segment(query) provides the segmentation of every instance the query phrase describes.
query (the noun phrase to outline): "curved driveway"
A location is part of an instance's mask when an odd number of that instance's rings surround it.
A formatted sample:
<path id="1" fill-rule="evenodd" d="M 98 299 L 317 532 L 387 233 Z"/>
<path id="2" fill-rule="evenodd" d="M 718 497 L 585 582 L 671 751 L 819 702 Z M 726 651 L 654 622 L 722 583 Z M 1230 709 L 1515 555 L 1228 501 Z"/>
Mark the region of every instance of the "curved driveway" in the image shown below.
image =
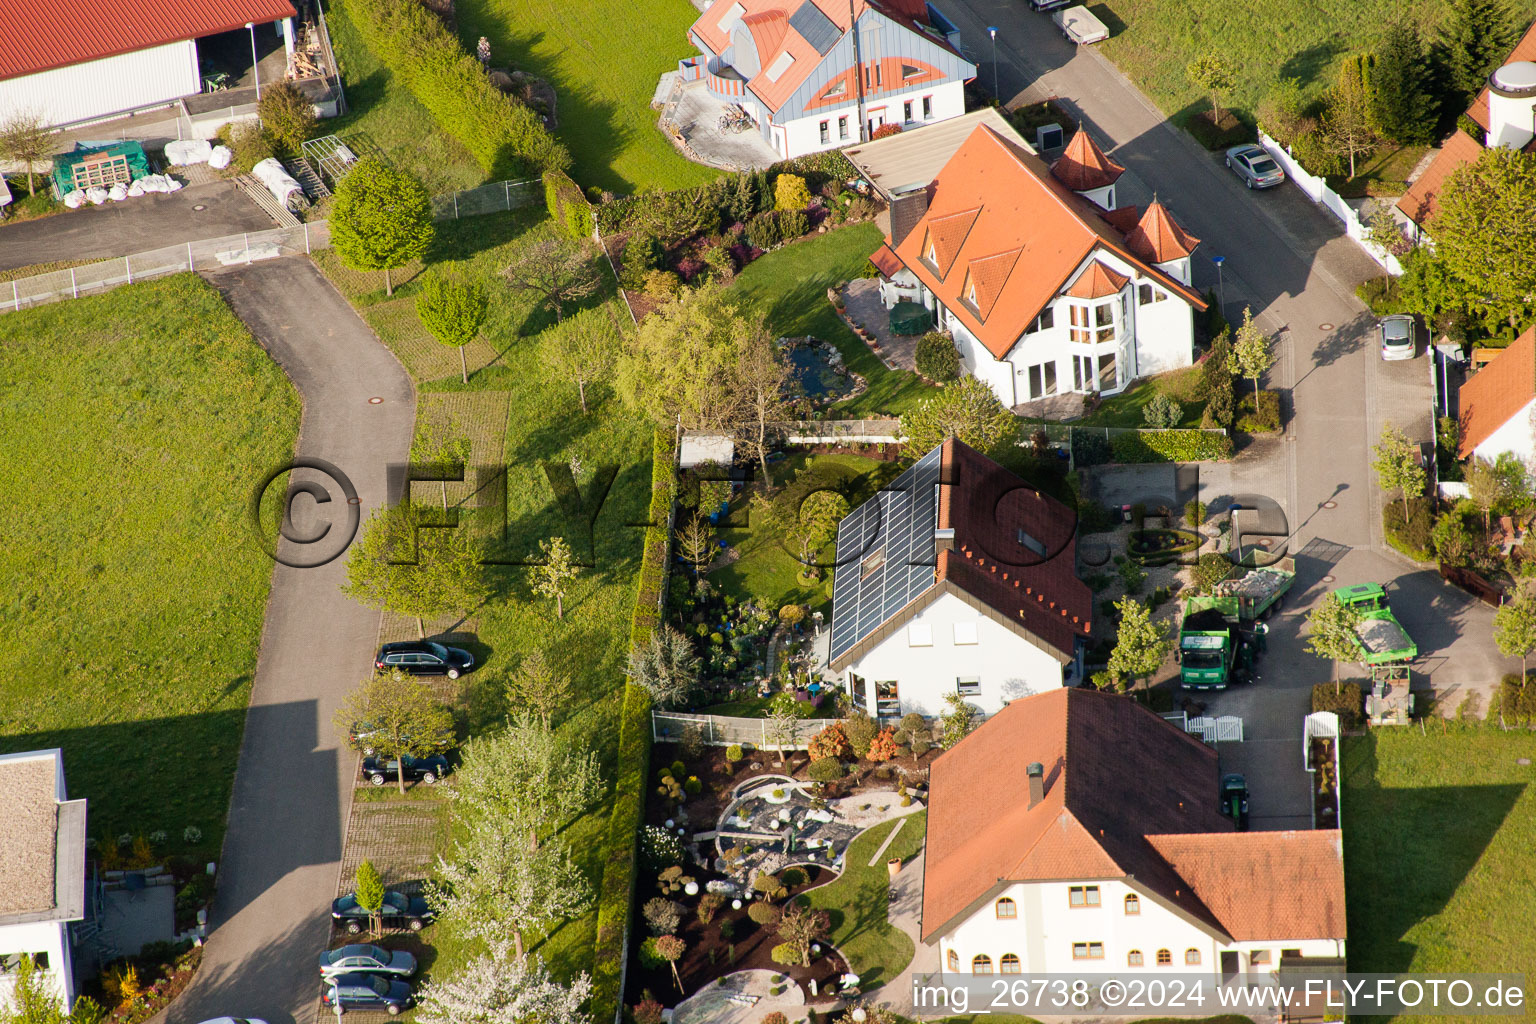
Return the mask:
<path id="1" fill-rule="evenodd" d="M 227 1015 L 258 1018 L 273 1024 L 313 1020 L 319 993 L 314 959 L 329 938 L 328 905 L 335 888 L 356 762 L 339 750 L 331 719 L 340 700 L 369 672 L 380 616 L 340 594 L 346 560 L 339 558 L 317 568 L 275 567 L 234 791 L 204 963 L 190 987 L 165 1013 L 166 1024 L 188 1024 Z M 415 417 L 415 390 L 406 372 L 310 261 L 292 257 L 219 272 L 208 277 L 295 385 L 304 404 L 297 454 L 329 461 L 349 477 L 356 489 L 362 520 L 392 498 L 385 466 L 406 460 Z M 318 507 L 302 496 L 295 503 L 295 526 L 304 531 L 341 514 L 330 535 L 339 533 L 348 506 L 335 483 L 327 482 L 334 500 Z M 284 541 L 278 553 L 302 558 L 322 544 L 301 548 Z M 271 467 L 250 467 L 252 486 Z"/>

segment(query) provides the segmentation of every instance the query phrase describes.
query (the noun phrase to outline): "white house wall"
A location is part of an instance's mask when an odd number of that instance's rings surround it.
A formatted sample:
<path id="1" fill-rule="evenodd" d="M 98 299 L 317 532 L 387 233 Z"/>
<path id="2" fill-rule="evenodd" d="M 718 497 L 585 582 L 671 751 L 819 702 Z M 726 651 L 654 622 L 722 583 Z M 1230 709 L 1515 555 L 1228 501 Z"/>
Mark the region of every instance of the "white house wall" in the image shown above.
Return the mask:
<path id="1" fill-rule="evenodd" d="M 940 961 L 945 971 L 951 970 L 950 950 L 956 954 L 960 973 L 972 973 L 974 956 L 989 956 L 994 974 L 999 971 L 1004 954 L 1020 957 L 1022 973 L 1107 973 L 1156 976 L 1159 972 L 1221 974 L 1221 953 L 1238 951 L 1237 973 L 1268 974 L 1277 968 L 1282 950 L 1315 957 L 1344 955 L 1342 939 L 1271 940 L 1227 943 L 1120 880 L 1083 879 L 1070 881 L 1015 883 L 997 895 L 1014 899 L 1017 915 L 1014 919 L 998 919 L 994 897 L 939 939 Z M 1068 888 L 1075 885 L 1097 885 L 1101 905 L 1072 907 Z M 1102 943 L 1103 959 L 1074 959 L 1073 946 L 1078 943 Z M 1136 893 L 1139 914 L 1125 913 L 1125 896 Z M 1156 965 L 1157 950 L 1168 949 L 1174 962 L 1168 966 Z M 1144 966 L 1129 966 L 1129 953 L 1140 950 Z M 1268 964 L 1252 962 L 1253 952 L 1267 951 Z M 1187 964 L 1186 952 L 1192 949 L 1199 953 L 1199 965 Z"/>
<path id="2" fill-rule="evenodd" d="M 54 921 L 0 926 L 0 957 L 23 953 L 46 955 L 48 966 L 46 975 L 66 1007 L 72 1006 L 76 997 L 66 923 Z M 0 1007 L 11 1007 L 13 975 L 0 974 Z"/>
<path id="3" fill-rule="evenodd" d="M 1536 459 L 1536 424 L 1536 402 L 1528 403 L 1524 409 L 1512 416 L 1497 430 L 1475 448 L 1474 454 L 1491 462 L 1496 461 L 1499 455 L 1507 452 L 1512 453 L 1530 467 Z"/>
<path id="4" fill-rule="evenodd" d="M 165 103 L 200 92 L 201 86 L 195 40 L 186 40 L 0 81 L 0 122 L 17 113 L 38 112 L 52 125 L 64 125 Z M 125 17 L 129 14 L 104 12 L 103 17 Z"/>
<path id="5" fill-rule="evenodd" d="M 911 621 L 850 665 L 849 671 L 865 681 L 865 706 L 872 714 L 876 711 L 875 684 L 880 681 L 896 681 L 902 714 L 914 712 L 930 717 L 943 713 L 947 695 L 957 692 L 960 678 L 979 679 L 980 693 L 966 695 L 966 701 L 989 715 L 998 711 L 1009 701 L 1062 686 L 1064 669 L 1053 653 L 1047 653 L 951 593 L 940 594 Z M 955 624 L 975 628 L 976 644 L 955 644 Z M 931 632 L 930 646 L 912 646 L 913 625 Z"/>
<path id="6" fill-rule="evenodd" d="M 883 117 L 883 123 L 897 123 L 909 129 L 964 114 L 964 85 L 960 80 L 918 86 L 909 92 L 886 95 L 868 101 L 865 106 L 867 119 L 879 121 L 878 114 Z M 843 107 L 819 109 L 805 116 L 774 125 L 783 129 L 783 137 L 788 147 L 787 153 L 777 142 L 774 146 L 788 158 L 819 151 L 857 144 L 860 140 L 858 125 L 858 107 L 856 102 Z M 841 139 L 838 129 L 838 117 L 847 117 L 849 138 Z M 925 95 L 931 97 L 931 117 L 925 120 L 922 116 L 922 99 Z M 913 104 L 913 121 L 903 122 L 904 104 L 909 101 Z M 820 138 L 820 124 L 823 120 L 828 122 L 828 141 L 824 144 Z"/>

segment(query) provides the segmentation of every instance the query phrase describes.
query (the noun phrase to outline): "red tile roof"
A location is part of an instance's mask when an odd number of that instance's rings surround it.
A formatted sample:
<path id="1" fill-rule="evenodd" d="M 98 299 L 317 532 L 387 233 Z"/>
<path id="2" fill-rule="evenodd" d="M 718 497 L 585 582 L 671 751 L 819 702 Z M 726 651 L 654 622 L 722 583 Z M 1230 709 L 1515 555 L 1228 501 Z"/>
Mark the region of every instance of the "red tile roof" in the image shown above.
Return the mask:
<path id="1" fill-rule="evenodd" d="M 1095 260 L 1081 273 L 1076 281 L 1066 290 L 1065 294 L 1081 299 L 1098 299 L 1117 294 L 1130 279 Z"/>
<path id="2" fill-rule="evenodd" d="M 152 4 L 133 4 L 126 7 L 106 7 L 93 0 L 5 0 L 0 6 L 0 80 L 30 74 L 244 27 L 248 23 L 262 24 L 297 15 L 289 0 L 159 0 Z"/>
<path id="3" fill-rule="evenodd" d="M 939 553 L 936 582 L 948 581 L 995 611 L 1006 621 L 1069 658 L 1073 655 L 1077 638 L 1090 632 L 1093 593 L 1075 573 L 1075 514 L 1062 503 L 1029 487 L 1021 479 L 958 440 L 949 439 L 944 446 L 937 528 L 954 530 L 953 548 Z M 1038 544 L 1044 555 L 1020 542 L 1021 533 Z"/>
<path id="4" fill-rule="evenodd" d="M 1051 174 L 1068 188 L 1078 192 L 1087 191 L 1111 185 L 1124 173 L 1125 168 L 1108 158 L 1091 137 L 1086 130 L 1079 128 L 1061 156 L 1051 167 Z"/>
<path id="5" fill-rule="evenodd" d="M 1237 833 L 1218 807 L 1218 764 L 1216 752 L 1131 699 L 1089 689 L 1066 688 L 1012 702 L 935 762 L 931 770 L 922 921 L 924 942 L 934 940 L 1012 881 L 1121 879 L 1214 935 L 1239 941 L 1346 937 L 1340 832 Z M 1026 767 L 1033 761 L 1045 766 L 1045 799 L 1031 808 Z"/>
<path id="6" fill-rule="evenodd" d="M 1484 150 L 1483 145 L 1458 128 L 1446 141 L 1429 165 L 1412 184 L 1395 205 L 1411 220 L 1423 227 L 1438 213 L 1438 196 L 1447 179 L 1461 166 L 1475 162 Z"/>
<path id="7" fill-rule="evenodd" d="M 1187 835 L 1152 835 L 1147 837 L 1155 849 L 1187 883 L 1235 941 L 1262 941 L 1340 938 L 1347 933 L 1342 865 L 1342 833 L 1338 830 L 1317 830 Z"/>
<path id="8" fill-rule="evenodd" d="M 888 279 L 892 277 L 902 269 L 901 262 L 892 249 L 887 245 L 883 245 L 869 258 L 875 267 Z"/>
<path id="9" fill-rule="evenodd" d="M 1140 218 L 1140 209 L 1133 204 L 1106 211 L 1100 211 L 1099 216 L 1123 235 L 1127 235 L 1138 225 Z"/>
<path id="10" fill-rule="evenodd" d="M 1462 457 L 1466 457 L 1513 417 L 1520 414 L 1536 397 L 1536 326 L 1525 331 L 1518 339 L 1460 387 L 1459 400 L 1461 423 L 1460 449 Z"/>
<path id="11" fill-rule="evenodd" d="M 1137 255 L 1155 264 L 1159 264 L 1190 256 L 1200 241 L 1180 227 L 1171 217 L 1164 206 L 1154 199 L 1134 228 L 1126 233 L 1126 245 Z"/>
<path id="12" fill-rule="evenodd" d="M 927 212 L 901 242 L 889 243 L 904 263 L 997 359 L 1004 358 L 1040 311 L 1056 297 L 1066 282 L 1095 251 L 1109 250 L 1199 310 L 1206 308 L 1202 297 L 1131 253 L 1121 233 L 1099 215 L 1104 212 L 1057 181 L 1035 153 L 1012 144 L 988 126 L 979 124 L 945 164 L 930 187 L 931 198 Z M 1015 249 L 1021 252 L 989 312 L 980 315 L 965 304 L 964 273 L 954 273 L 952 267 L 965 268 L 971 260 Z M 934 266 L 926 262 L 929 236 L 942 243 Z M 958 245 L 952 258 L 947 255 L 950 245 Z"/>

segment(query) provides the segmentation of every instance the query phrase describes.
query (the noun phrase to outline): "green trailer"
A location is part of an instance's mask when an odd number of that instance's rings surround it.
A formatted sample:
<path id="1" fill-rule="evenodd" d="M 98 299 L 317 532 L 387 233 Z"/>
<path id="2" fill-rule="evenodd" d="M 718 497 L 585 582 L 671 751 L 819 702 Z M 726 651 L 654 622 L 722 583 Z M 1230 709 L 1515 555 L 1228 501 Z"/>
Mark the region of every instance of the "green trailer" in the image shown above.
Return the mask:
<path id="1" fill-rule="evenodd" d="M 1356 644 L 1362 664 L 1372 667 L 1412 661 L 1418 654 L 1417 646 L 1392 613 L 1384 587 L 1373 583 L 1339 588 L 1332 593 L 1340 602 L 1360 613 L 1361 618 L 1356 630 Z"/>

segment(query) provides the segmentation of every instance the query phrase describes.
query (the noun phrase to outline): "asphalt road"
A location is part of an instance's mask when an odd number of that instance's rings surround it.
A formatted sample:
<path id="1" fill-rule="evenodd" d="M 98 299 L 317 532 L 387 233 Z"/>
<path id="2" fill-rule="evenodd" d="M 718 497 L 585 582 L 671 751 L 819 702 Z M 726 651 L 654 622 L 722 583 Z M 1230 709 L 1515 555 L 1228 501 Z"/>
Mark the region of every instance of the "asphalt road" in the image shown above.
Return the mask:
<path id="1" fill-rule="evenodd" d="M 0 222 L 0 271 L 56 261 L 116 257 L 233 234 L 269 230 L 276 226 L 270 217 L 230 182 L 221 181 L 189 186 L 171 194 L 153 194 L 16 223 Z"/>
<path id="2" fill-rule="evenodd" d="M 1384 364 L 1371 336 L 1375 321 L 1354 295 L 1355 285 L 1382 270 L 1343 233 L 1340 225 L 1290 184 L 1267 192 L 1250 192 L 1211 154 L 1175 126 L 1095 49 L 1069 45 L 1046 16 L 1015 0 L 940 0 L 940 8 L 958 26 L 983 83 L 990 84 L 995 69 L 1001 93 L 1011 100 L 1056 99 L 1085 124 L 1103 148 L 1129 171 L 1118 188 L 1121 203 L 1144 204 L 1154 192 L 1186 229 L 1203 240 L 1193 260 L 1197 288 L 1222 287 L 1228 319 L 1237 321 L 1248 304 L 1262 328 L 1278 336 L 1278 360 L 1264 384 L 1290 392 L 1285 439 L 1266 442 L 1232 464 L 1207 500 L 1225 493 L 1259 492 L 1279 502 L 1289 519 L 1299 576 L 1284 613 L 1275 619 L 1259 685 L 1231 690 L 1209 701 L 1209 713 L 1243 716 L 1246 742 L 1222 745 L 1223 766 L 1249 774 L 1254 828 L 1308 827 L 1307 777 L 1301 770 L 1301 730 L 1311 685 L 1331 679 L 1331 666 L 1306 652 L 1300 632 L 1307 609 L 1333 587 L 1369 580 L 1390 584 L 1394 607 L 1424 654 L 1415 668 L 1415 686 L 1432 686 L 1454 705 L 1467 690 L 1487 691 L 1508 666 L 1491 644 L 1491 611 L 1386 547 L 1380 525 L 1381 494 L 1370 466 L 1371 448 L 1389 421 L 1420 441 L 1431 438 L 1431 391 L 1426 358 Z M 995 66 L 987 26 L 998 27 Z M 1211 257 L 1225 257 L 1220 278 Z"/>
<path id="3" fill-rule="evenodd" d="M 329 936 L 328 905 L 336 890 L 343 831 L 356 771 L 354 757 L 339 749 L 331 718 L 344 695 L 369 674 L 380 616 L 343 596 L 344 557 L 314 569 L 276 565 L 234 790 L 205 957 L 192 984 L 163 1017 L 170 1024 L 188 1024 L 227 1015 L 258 1018 L 273 1024 L 313 1020 L 319 990 L 315 963 Z M 351 479 L 359 504 L 350 506 L 336 481 L 308 471 L 302 479 L 323 484 L 332 497 L 325 505 L 300 495 L 294 502 L 294 528 L 308 537 L 327 523 L 332 531 L 319 544 L 280 543 L 279 556 L 294 562 L 341 551 L 348 509 L 357 509 L 362 521 L 396 495 L 388 493 L 386 463 L 406 459 L 415 417 L 415 390 L 406 372 L 307 258 L 271 260 L 207 276 L 293 382 L 304 404 L 297 453 L 326 460 Z M 264 467 L 251 467 L 253 488 Z"/>

